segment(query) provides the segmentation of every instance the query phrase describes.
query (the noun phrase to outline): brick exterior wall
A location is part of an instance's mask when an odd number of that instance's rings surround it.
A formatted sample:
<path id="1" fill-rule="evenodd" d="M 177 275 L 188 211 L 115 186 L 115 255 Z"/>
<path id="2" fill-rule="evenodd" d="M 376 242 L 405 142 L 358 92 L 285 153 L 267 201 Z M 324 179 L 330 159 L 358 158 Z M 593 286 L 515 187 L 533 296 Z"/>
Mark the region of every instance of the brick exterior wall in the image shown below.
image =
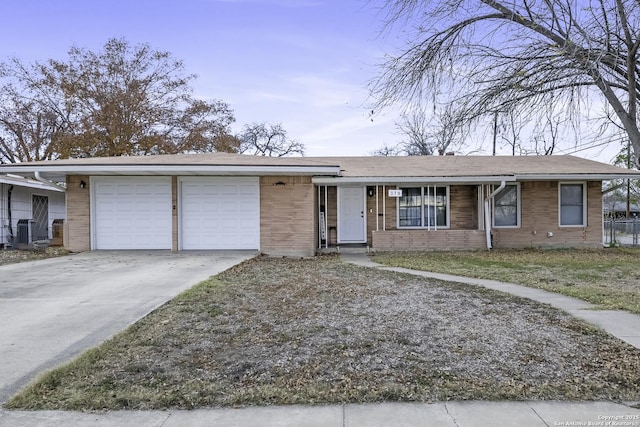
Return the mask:
<path id="1" fill-rule="evenodd" d="M 397 198 L 388 197 L 388 189 L 396 189 L 396 186 L 387 186 L 385 190 L 385 223 L 386 229 L 375 230 L 375 222 L 370 236 L 372 249 L 381 251 L 396 250 L 442 250 L 481 249 L 486 247 L 486 239 L 483 231 L 477 230 L 478 218 L 477 186 L 450 186 L 449 190 L 450 204 L 450 229 L 433 230 L 419 229 L 397 229 Z M 382 212 L 382 197 L 380 197 L 380 212 Z"/>
<path id="2" fill-rule="evenodd" d="M 478 230 L 478 190 L 477 186 L 462 186 L 450 186 L 450 226 L 451 230 Z"/>
<path id="3" fill-rule="evenodd" d="M 521 199 L 522 223 L 520 228 L 493 228 L 493 244 L 494 248 L 559 247 L 602 247 L 602 204 L 601 181 L 587 182 L 587 225 L 583 227 L 559 227 L 558 189 L 559 183 L 555 181 L 544 181 L 542 182 L 522 182 L 521 187 Z M 552 233 L 552 237 L 548 237 L 548 233 Z"/>
<path id="4" fill-rule="evenodd" d="M 316 216 L 317 204 L 315 203 L 317 191 L 311 181 L 311 177 L 287 177 L 269 176 L 260 178 L 260 238 L 261 252 L 268 255 L 279 256 L 313 256 L 315 252 L 317 239 Z"/>
<path id="5" fill-rule="evenodd" d="M 388 190 L 398 188 L 394 186 L 378 187 L 378 205 L 376 210 L 376 196 L 366 198 L 367 232 L 367 244 L 375 250 L 481 249 L 485 247 L 485 232 L 478 229 L 478 217 L 477 186 L 472 185 L 450 186 L 450 229 L 434 231 L 419 229 L 397 230 L 397 199 L 388 197 Z M 496 248 L 549 247 L 602 247 L 601 181 L 587 182 L 587 225 L 583 227 L 559 227 L 558 222 L 558 181 L 534 181 L 521 183 L 521 228 L 493 228 L 493 243 Z M 312 256 L 318 246 L 317 189 L 311 182 L 311 177 L 276 177 L 260 177 L 260 228 L 261 252 L 270 255 Z M 67 218 L 64 224 L 64 246 L 72 252 L 91 250 L 90 177 L 80 176 L 67 176 L 66 210 Z M 328 202 L 327 213 L 329 245 L 335 245 L 337 238 L 337 188 L 331 185 L 327 190 Z M 172 226 L 172 249 L 178 250 L 178 212 L 174 208 Z M 177 207 L 177 177 L 172 178 L 172 203 Z M 85 188 L 80 188 L 80 180 L 86 183 Z M 385 213 L 383 217 L 383 197 Z M 549 232 L 554 235 L 547 238 Z M 323 191 L 321 195 L 324 204 Z"/>
<path id="6" fill-rule="evenodd" d="M 374 231 L 372 235 L 373 241 L 372 248 L 377 251 L 429 250 L 446 250 L 481 249 L 486 248 L 486 240 L 484 231 L 476 230 L 438 230 L 438 231 L 418 229 L 411 230 L 398 230 Z"/>
<path id="7" fill-rule="evenodd" d="M 91 249 L 90 234 L 91 236 L 90 201 L 90 181 L 89 176 L 77 175 L 79 176 L 67 176 L 66 182 L 67 186 L 66 197 L 66 219 L 64 225 L 64 247 L 73 252 L 77 252 L 86 251 Z M 80 181 L 85 181 L 85 188 L 80 188 Z"/>
<path id="8" fill-rule="evenodd" d="M 388 190 L 398 188 L 394 186 L 378 186 L 378 206 L 376 211 L 376 197 L 367 197 L 366 205 L 367 213 L 367 244 L 375 250 L 406 250 L 481 249 L 486 248 L 486 234 L 478 226 L 480 215 L 478 211 L 478 185 L 453 185 L 449 187 L 450 205 L 450 228 L 441 230 L 405 229 L 397 229 L 397 198 L 388 197 Z M 558 223 L 558 181 L 530 181 L 521 183 L 521 226 L 517 228 L 493 228 L 493 247 L 498 248 L 555 247 L 602 247 L 601 181 L 587 182 L 587 225 L 583 227 L 560 227 Z M 328 215 L 329 245 L 336 245 L 335 237 L 337 224 L 337 208 L 336 187 L 328 187 Z M 383 197 L 385 214 L 383 218 Z M 547 237 L 548 231 L 554 235 Z M 379 212 L 378 219 L 375 212 Z"/>

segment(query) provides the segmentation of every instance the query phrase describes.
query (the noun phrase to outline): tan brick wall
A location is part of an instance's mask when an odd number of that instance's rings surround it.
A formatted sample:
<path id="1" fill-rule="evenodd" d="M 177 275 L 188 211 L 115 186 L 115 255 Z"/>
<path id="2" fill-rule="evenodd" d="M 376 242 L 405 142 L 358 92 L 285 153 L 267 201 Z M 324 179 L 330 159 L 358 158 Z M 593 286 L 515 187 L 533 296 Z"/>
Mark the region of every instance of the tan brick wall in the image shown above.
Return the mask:
<path id="1" fill-rule="evenodd" d="M 476 230 L 478 222 L 477 201 L 477 190 L 476 186 L 451 186 L 450 189 L 450 227 L 453 231 L 455 229 L 468 230 Z M 397 198 L 393 197 L 388 197 L 388 190 L 399 188 L 395 186 L 386 186 L 384 191 L 385 203 L 385 220 L 386 230 L 393 230 L 397 229 Z M 382 188 L 380 185 L 379 202 L 379 212 L 382 213 Z M 375 229 L 375 213 L 372 218 L 374 222 L 373 229 Z M 375 209 L 375 198 L 372 205 Z M 382 229 L 382 221 L 379 228 Z"/>
<path id="2" fill-rule="evenodd" d="M 477 186 L 450 186 L 450 228 L 453 230 L 474 230 L 478 229 L 478 193 Z"/>
<path id="3" fill-rule="evenodd" d="M 88 176 L 79 175 L 77 176 L 67 176 L 66 207 L 66 219 L 64 225 L 64 247 L 73 252 L 78 252 L 90 250 L 91 246 L 90 238 L 91 234 L 90 201 L 90 180 Z M 80 181 L 85 181 L 85 188 L 80 188 Z"/>
<path id="4" fill-rule="evenodd" d="M 280 256 L 311 256 L 315 254 L 317 238 L 317 229 L 314 222 L 317 206 L 314 202 L 316 190 L 311 181 L 311 177 L 274 177 L 260 177 L 260 227 L 261 251 L 267 255 Z M 284 183 L 284 185 L 277 185 L 277 183 Z"/>
<path id="5" fill-rule="evenodd" d="M 493 243 L 496 248 L 553 247 L 602 247 L 602 198 L 600 181 L 588 182 L 587 189 L 587 227 L 559 227 L 558 197 L 558 181 L 545 181 L 543 182 L 522 182 L 521 187 L 521 215 L 522 223 L 520 228 L 511 229 L 503 228 L 493 228 Z M 548 233 L 552 233 L 552 237 L 548 237 Z"/>
<path id="6" fill-rule="evenodd" d="M 411 230 L 400 230 L 374 231 L 372 248 L 376 251 L 428 250 L 448 250 L 481 249 L 486 248 L 486 241 L 484 232 L 476 230 L 438 230 L 438 231 L 418 229 Z"/>
<path id="7" fill-rule="evenodd" d="M 374 246 L 373 233 L 377 230 L 397 230 L 397 198 L 388 196 L 388 190 L 399 188 L 395 186 L 386 186 L 378 185 L 377 190 L 378 194 L 376 206 L 376 186 L 367 186 L 366 208 L 367 222 L 367 245 Z M 476 186 L 452 186 L 450 190 L 451 222 L 451 229 L 468 230 L 473 230 L 477 229 L 478 216 L 477 211 L 477 193 Z M 328 200 L 327 214 L 329 245 L 336 245 L 337 223 L 337 187 L 331 186 L 327 190 Z M 375 194 L 371 197 L 368 196 L 368 189 L 373 189 Z M 409 230 L 402 230 L 403 234 Z"/>

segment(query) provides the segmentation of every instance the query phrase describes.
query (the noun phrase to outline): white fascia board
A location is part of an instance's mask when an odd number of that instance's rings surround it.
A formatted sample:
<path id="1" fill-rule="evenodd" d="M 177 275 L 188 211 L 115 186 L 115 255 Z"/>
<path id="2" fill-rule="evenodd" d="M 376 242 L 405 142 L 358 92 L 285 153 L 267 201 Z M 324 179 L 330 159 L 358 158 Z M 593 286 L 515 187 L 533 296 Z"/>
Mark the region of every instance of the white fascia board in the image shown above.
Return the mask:
<path id="1" fill-rule="evenodd" d="M 24 187 L 60 192 L 64 192 L 65 190 L 61 188 L 57 187 L 53 185 L 48 185 L 39 181 L 35 181 L 30 179 L 22 178 L 24 177 L 16 178 L 5 176 L 0 176 L 0 183 L 10 185 L 20 186 Z"/>
<path id="2" fill-rule="evenodd" d="M 0 168 L 0 172 L 19 173 L 34 173 L 36 170 L 43 174 L 67 175 L 72 174 L 99 175 L 183 175 L 243 175 L 250 176 L 273 175 L 338 175 L 340 171 L 339 166 L 253 166 L 231 165 L 194 165 L 190 166 L 180 165 L 59 165 L 17 166 L 4 166 Z"/>
<path id="3" fill-rule="evenodd" d="M 561 181 L 565 180 L 582 181 L 596 181 L 620 179 L 640 179 L 640 173 L 618 174 L 592 174 L 587 173 L 583 174 L 562 174 L 544 175 L 540 174 L 516 175 L 517 181 Z"/>
<path id="4" fill-rule="evenodd" d="M 354 184 L 387 185 L 418 183 L 442 183 L 455 184 L 459 183 L 468 184 L 480 184 L 499 183 L 503 181 L 510 182 L 516 182 L 516 176 L 473 176 L 443 177 L 431 177 L 427 176 L 423 177 L 373 177 L 316 177 L 312 178 L 312 183 L 320 185 L 345 185 Z"/>

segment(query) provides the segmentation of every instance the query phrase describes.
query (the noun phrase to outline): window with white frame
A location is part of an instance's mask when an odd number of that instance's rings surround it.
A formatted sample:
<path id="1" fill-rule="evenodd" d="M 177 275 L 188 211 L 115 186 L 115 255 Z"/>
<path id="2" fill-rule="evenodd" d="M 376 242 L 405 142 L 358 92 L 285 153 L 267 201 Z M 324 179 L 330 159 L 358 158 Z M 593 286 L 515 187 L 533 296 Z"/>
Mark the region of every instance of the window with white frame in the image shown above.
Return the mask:
<path id="1" fill-rule="evenodd" d="M 423 228 L 448 227 L 449 193 L 448 187 L 442 186 L 425 186 L 423 187 L 416 187 L 402 188 L 402 195 L 398 201 L 398 228 L 404 227 Z"/>
<path id="2" fill-rule="evenodd" d="M 586 226 L 586 189 L 584 183 L 559 183 L 559 226 Z"/>
<path id="3" fill-rule="evenodd" d="M 494 227 L 520 227 L 520 186 L 517 184 L 508 184 L 493 198 Z"/>

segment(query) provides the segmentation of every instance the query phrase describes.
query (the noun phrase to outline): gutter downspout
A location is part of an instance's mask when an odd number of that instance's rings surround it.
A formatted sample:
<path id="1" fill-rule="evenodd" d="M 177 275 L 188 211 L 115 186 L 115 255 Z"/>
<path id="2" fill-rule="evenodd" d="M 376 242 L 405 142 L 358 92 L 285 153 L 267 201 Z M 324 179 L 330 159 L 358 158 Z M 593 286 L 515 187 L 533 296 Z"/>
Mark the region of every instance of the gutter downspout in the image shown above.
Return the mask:
<path id="1" fill-rule="evenodd" d="M 484 205 L 485 228 L 486 238 L 486 244 L 488 250 L 492 249 L 491 236 L 491 221 L 490 214 L 489 203 L 500 191 L 504 189 L 506 185 L 506 181 L 502 181 L 499 187 L 497 188 L 485 198 Z"/>
<path id="2" fill-rule="evenodd" d="M 66 192 L 66 188 L 65 187 L 51 181 L 42 177 L 41 178 L 40 172 L 36 170 L 35 172 L 34 170 L 34 177 L 39 181 L 50 186 L 56 187 L 64 192 Z"/>

